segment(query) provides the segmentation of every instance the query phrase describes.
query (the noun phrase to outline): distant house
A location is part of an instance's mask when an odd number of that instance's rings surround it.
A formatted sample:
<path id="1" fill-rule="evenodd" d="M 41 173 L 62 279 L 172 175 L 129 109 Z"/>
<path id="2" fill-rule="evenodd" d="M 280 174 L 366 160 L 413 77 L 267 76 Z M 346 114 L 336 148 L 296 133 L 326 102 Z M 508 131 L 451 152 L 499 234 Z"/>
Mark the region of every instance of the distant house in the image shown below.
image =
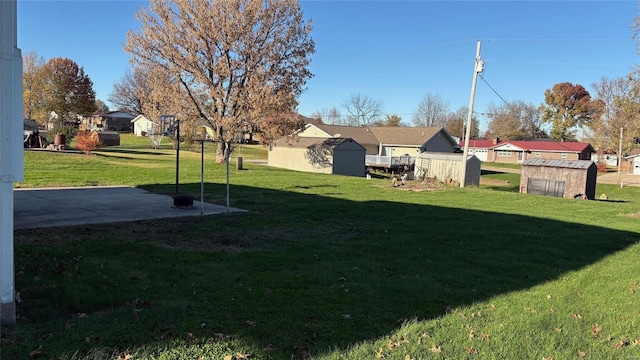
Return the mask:
<path id="1" fill-rule="evenodd" d="M 137 136 L 144 136 L 153 133 L 155 124 L 153 121 L 142 114 L 140 114 L 130 121 L 133 129 L 133 133 Z"/>
<path id="2" fill-rule="evenodd" d="M 136 116 L 127 112 L 119 111 L 112 111 L 104 113 L 95 113 L 89 116 L 82 116 L 80 121 L 79 130 L 84 131 L 131 131 L 131 122 Z"/>
<path id="3" fill-rule="evenodd" d="M 499 144 L 501 140 L 497 139 L 471 139 L 469 142 L 468 151 L 468 155 L 474 155 L 480 160 L 484 162 L 488 161 L 488 156 L 491 148 Z M 464 147 L 464 140 L 460 144 L 461 151 Z"/>
<path id="4" fill-rule="evenodd" d="M 523 163 L 526 159 L 569 160 L 590 160 L 594 149 L 589 143 L 575 142 L 532 141 L 526 141 L 506 140 L 489 148 L 487 161 L 492 162 L 515 163 Z"/>
<path id="5" fill-rule="evenodd" d="M 299 138 L 309 137 L 326 138 L 351 138 L 366 149 L 365 165 L 370 168 L 380 168 L 394 171 L 402 166 L 412 166 L 417 155 L 425 151 L 451 153 L 459 150 L 459 146 L 454 138 L 442 127 L 389 127 L 349 126 L 329 125 L 318 123 L 307 123 L 304 129 L 296 134 Z"/>
<path id="6" fill-rule="evenodd" d="M 628 164 L 627 171 L 630 174 L 636 175 L 640 175 L 640 148 L 635 148 L 633 149 L 632 149 L 628 156 L 624 157 Z"/>
<path id="7" fill-rule="evenodd" d="M 521 170 L 520 191 L 522 193 L 569 198 L 580 198 L 595 199 L 597 176 L 597 167 L 593 161 L 587 160 L 560 160 L 538 159 L 528 159 L 523 161 Z"/>
<path id="8" fill-rule="evenodd" d="M 367 155 L 396 156 L 407 154 L 413 157 L 424 151 L 452 153 L 460 148 L 453 137 L 443 127 L 395 127 L 345 126 L 307 123 L 303 130 L 296 135 L 302 137 L 349 138 L 354 140 L 367 149 Z"/>
<path id="9" fill-rule="evenodd" d="M 277 140 L 269 150 L 268 165 L 283 168 L 300 171 L 353 176 L 365 176 L 364 162 L 365 158 L 365 148 L 350 138 L 333 138 L 303 137 L 296 140 L 284 138 Z"/>

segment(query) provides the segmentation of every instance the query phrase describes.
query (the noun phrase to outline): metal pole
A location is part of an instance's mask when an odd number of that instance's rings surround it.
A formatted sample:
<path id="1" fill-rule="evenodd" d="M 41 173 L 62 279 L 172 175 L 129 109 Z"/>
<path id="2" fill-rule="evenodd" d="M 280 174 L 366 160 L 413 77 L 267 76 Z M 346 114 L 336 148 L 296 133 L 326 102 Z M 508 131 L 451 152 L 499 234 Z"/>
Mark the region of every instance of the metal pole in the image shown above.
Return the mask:
<path id="1" fill-rule="evenodd" d="M 470 98 L 470 102 L 468 112 L 464 146 L 462 164 L 460 180 L 460 186 L 461 188 L 465 187 L 466 173 L 466 169 L 468 152 L 468 148 L 470 137 L 471 124 L 473 113 L 475 95 L 478 73 L 483 72 L 483 63 L 480 57 L 481 42 L 478 39 L 477 44 L 477 48 L 475 61 L 473 78 Z"/>
<path id="2" fill-rule="evenodd" d="M 177 196 L 179 193 L 179 164 L 180 142 L 180 131 L 179 120 L 177 119 L 175 120 L 176 128 L 176 177 L 175 192 Z"/>
<path id="3" fill-rule="evenodd" d="M 201 190 L 201 194 L 200 198 L 201 206 L 201 215 L 203 215 L 204 211 L 204 140 L 205 139 L 201 140 Z"/>
<path id="4" fill-rule="evenodd" d="M 623 129 L 621 126 L 620 131 L 619 143 L 618 156 L 618 169 L 617 185 L 620 186 L 621 184 L 621 171 L 622 151 L 622 145 L 623 133 Z"/>
<path id="5" fill-rule="evenodd" d="M 226 142 L 226 198 L 227 212 L 231 211 L 230 210 L 230 189 L 229 182 L 230 184 L 229 177 L 229 162 L 231 149 L 230 148 L 230 142 Z"/>

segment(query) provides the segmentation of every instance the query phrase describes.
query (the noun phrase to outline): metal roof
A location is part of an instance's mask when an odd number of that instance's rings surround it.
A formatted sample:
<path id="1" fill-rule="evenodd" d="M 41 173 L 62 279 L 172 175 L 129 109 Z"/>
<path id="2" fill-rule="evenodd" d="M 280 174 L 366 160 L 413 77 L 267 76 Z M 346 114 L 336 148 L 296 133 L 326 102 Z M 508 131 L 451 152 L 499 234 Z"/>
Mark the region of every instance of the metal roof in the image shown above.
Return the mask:
<path id="1" fill-rule="evenodd" d="M 595 163 L 590 160 L 566 160 L 544 159 L 528 159 L 522 162 L 522 166 L 539 166 L 554 167 L 563 168 L 584 169 L 588 169 Z"/>
<path id="2" fill-rule="evenodd" d="M 462 161 L 463 157 L 463 153 L 448 153 L 428 152 L 421 152 L 416 158 L 426 159 L 445 160 L 458 161 Z M 475 155 L 468 155 L 467 160 L 475 157 Z"/>

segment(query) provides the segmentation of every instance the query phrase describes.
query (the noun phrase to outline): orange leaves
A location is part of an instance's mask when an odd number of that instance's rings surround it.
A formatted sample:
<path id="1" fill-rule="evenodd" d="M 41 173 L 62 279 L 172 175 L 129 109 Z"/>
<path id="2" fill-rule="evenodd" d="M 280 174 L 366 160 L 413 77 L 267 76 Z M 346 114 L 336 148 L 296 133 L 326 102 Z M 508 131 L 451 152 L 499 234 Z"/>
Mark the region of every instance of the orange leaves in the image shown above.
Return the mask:
<path id="1" fill-rule="evenodd" d="M 598 324 L 596 324 L 591 328 L 592 335 L 595 339 L 596 338 L 600 336 L 601 328 Z"/>

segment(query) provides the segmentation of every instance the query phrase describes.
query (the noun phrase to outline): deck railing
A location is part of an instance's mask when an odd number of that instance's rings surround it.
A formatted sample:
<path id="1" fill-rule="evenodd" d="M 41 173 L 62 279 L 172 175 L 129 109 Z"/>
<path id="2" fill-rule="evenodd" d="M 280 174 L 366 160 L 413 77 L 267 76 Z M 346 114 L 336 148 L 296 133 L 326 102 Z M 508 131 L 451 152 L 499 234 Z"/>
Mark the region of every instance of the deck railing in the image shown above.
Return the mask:
<path id="1" fill-rule="evenodd" d="M 366 155 L 365 162 L 365 166 L 376 167 L 380 167 L 395 168 L 400 166 L 409 165 L 413 165 L 415 162 L 415 158 L 408 155 L 398 156 L 386 156 L 370 155 Z"/>

